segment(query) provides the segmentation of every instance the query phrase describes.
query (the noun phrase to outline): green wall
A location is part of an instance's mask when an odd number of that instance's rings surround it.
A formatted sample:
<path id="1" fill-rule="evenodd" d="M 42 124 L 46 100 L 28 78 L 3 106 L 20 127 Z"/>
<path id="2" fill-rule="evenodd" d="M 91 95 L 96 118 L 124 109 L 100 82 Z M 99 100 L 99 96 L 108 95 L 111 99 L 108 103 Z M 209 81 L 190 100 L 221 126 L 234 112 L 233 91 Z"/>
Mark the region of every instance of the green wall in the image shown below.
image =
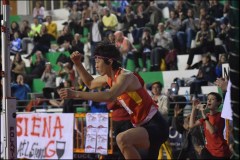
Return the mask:
<path id="1" fill-rule="evenodd" d="M 163 77 L 162 72 L 139 72 L 139 74 L 147 84 L 152 83 L 156 81 L 160 81 L 163 85 L 164 87 Z"/>

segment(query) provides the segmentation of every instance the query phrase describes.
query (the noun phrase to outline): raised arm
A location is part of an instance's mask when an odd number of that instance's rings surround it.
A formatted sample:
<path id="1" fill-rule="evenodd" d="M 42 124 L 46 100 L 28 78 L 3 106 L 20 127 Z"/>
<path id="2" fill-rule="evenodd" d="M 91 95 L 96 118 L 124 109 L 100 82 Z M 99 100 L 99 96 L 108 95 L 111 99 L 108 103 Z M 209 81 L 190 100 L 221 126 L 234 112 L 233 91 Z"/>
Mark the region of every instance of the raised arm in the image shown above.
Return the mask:
<path id="1" fill-rule="evenodd" d="M 92 100 L 96 102 L 110 102 L 116 100 L 117 97 L 127 90 L 130 85 L 134 82 L 135 84 L 133 77 L 135 75 L 124 73 L 120 75 L 119 75 L 117 79 L 115 84 L 113 85 L 109 91 L 105 92 L 85 92 L 75 91 L 68 89 L 62 89 L 60 92 L 60 97 L 63 98 L 74 98 L 88 100 Z"/>
<path id="2" fill-rule="evenodd" d="M 189 128 L 193 128 L 197 126 L 201 125 L 200 121 L 195 119 L 196 117 L 197 105 L 200 103 L 199 100 L 195 99 L 197 100 L 193 100 L 192 109 L 191 116 L 190 114 Z"/>
<path id="3" fill-rule="evenodd" d="M 46 81 L 48 77 L 46 75 L 46 69 L 45 69 L 41 77 L 41 79 L 43 82 L 47 82 Z"/>
<path id="4" fill-rule="evenodd" d="M 107 79 L 107 77 L 105 76 L 100 76 L 94 79 L 91 74 L 89 74 L 83 66 L 81 62 L 82 56 L 78 51 L 76 51 L 72 53 L 71 57 L 70 57 L 74 64 L 75 64 L 76 68 L 77 71 L 85 85 L 90 89 L 92 89 L 100 87 L 106 85 Z"/>
<path id="5" fill-rule="evenodd" d="M 214 33 L 212 29 L 209 30 L 210 35 L 208 37 L 208 41 L 210 42 L 214 41 Z"/>
<path id="6" fill-rule="evenodd" d="M 180 119 L 180 118 L 179 114 L 184 110 L 178 107 L 180 106 L 176 105 L 175 104 L 174 111 L 174 116 L 172 120 L 172 127 L 175 128 L 178 132 L 182 134 L 184 131 L 185 130 L 183 126 L 183 119 Z"/>

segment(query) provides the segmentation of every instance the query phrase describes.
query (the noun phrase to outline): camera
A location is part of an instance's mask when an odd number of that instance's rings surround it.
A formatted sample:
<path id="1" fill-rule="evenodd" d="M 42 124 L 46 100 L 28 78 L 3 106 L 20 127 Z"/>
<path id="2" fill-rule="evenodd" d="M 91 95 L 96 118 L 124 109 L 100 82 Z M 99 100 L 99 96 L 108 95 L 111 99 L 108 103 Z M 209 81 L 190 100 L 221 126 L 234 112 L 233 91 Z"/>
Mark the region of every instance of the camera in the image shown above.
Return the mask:
<path id="1" fill-rule="evenodd" d="M 169 90 L 170 94 L 172 94 L 177 95 L 179 90 L 179 87 L 177 83 L 171 83 L 171 88 Z"/>
<path id="2" fill-rule="evenodd" d="M 207 105 L 205 104 L 199 104 L 197 107 L 197 109 L 201 109 L 201 107 L 204 111 L 207 107 Z"/>
<path id="3" fill-rule="evenodd" d="M 203 109 L 206 109 L 207 105 L 205 104 L 203 104 Z"/>

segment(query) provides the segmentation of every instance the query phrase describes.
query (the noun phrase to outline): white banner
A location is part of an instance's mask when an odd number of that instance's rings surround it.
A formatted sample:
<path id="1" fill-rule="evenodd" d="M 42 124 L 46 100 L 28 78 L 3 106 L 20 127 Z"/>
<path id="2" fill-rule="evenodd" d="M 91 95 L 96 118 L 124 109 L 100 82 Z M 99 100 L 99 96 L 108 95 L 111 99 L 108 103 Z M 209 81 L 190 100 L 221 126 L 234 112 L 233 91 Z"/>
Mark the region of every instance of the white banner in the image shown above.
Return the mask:
<path id="1" fill-rule="evenodd" d="M 73 132 L 74 118 L 74 114 L 55 114 L 39 113 L 34 114 L 21 114 L 17 116 L 17 158 L 38 159 L 73 159 Z"/>
<path id="2" fill-rule="evenodd" d="M 228 81 L 227 91 L 224 99 L 224 102 L 222 110 L 221 115 L 222 118 L 232 120 L 232 115 L 231 100 L 231 81 Z"/>

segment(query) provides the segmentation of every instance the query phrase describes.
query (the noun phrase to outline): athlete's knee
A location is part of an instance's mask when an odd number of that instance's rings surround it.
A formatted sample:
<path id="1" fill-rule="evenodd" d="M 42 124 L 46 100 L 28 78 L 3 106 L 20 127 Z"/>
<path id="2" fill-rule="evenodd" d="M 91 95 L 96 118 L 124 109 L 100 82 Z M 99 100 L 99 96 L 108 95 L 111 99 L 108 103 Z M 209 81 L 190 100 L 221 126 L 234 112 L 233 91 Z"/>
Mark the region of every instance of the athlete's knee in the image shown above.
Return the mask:
<path id="1" fill-rule="evenodd" d="M 127 134 L 125 133 L 119 133 L 116 138 L 116 139 L 118 145 L 121 150 L 126 147 L 130 145 L 129 140 L 129 138 Z"/>

